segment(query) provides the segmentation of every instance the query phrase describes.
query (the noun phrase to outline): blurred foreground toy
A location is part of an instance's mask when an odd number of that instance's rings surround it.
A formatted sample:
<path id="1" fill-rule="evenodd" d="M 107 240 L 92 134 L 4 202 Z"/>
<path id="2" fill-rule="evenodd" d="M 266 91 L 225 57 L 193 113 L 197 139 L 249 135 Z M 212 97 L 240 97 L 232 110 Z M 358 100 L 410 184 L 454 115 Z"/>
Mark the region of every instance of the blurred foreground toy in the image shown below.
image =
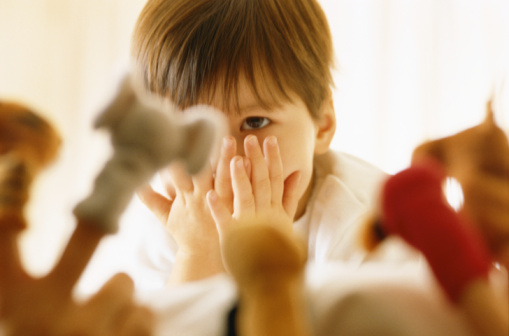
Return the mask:
<path id="1" fill-rule="evenodd" d="M 114 153 L 95 180 L 94 188 L 90 195 L 76 207 L 74 213 L 80 219 L 109 232 L 116 232 L 118 219 L 132 197 L 136 189 L 150 180 L 156 172 L 176 160 L 183 160 L 190 174 L 196 174 L 209 160 L 209 154 L 224 135 L 226 122 L 222 113 L 209 106 L 195 106 L 183 111 L 177 111 L 173 104 L 151 97 L 136 93 L 131 78 L 127 77 L 123 80 L 119 93 L 96 121 L 95 128 L 105 128 L 110 132 Z"/>
<path id="2" fill-rule="evenodd" d="M 60 144 L 60 138 L 51 125 L 23 106 L 13 103 L 0 101 L 0 174 L 1 178 L 0 191 L 0 228 L 11 227 L 21 231 L 26 225 L 23 210 L 29 196 L 29 186 L 39 171 L 55 158 Z"/>
<path id="3" fill-rule="evenodd" d="M 134 287 L 131 278 L 122 274 L 114 276 L 99 292 L 86 302 L 77 304 L 72 296 L 73 289 L 101 239 L 107 234 L 117 231 L 117 221 L 138 186 L 146 182 L 161 168 L 176 160 L 184 160 L 190 172 L 195 173 L 208 163 L 209 152 L 221 136 L 221 119 L 202 112 L 204 108 L 197 107 L 185 117 L 174 118 L 164 113 L 175 113 L 173 109 L 160 111 L 163 105 L 152 105 L 140 101 L 134 92 L 130 79 L 126 77 L 120 90 L 97 121 L 97 127 L 107 127 L 111 131 L 114 153 L 97 178 L 91 195 L 75 207 L 77 225 L 60 259 L 49 273 L 41 278 L 34 278 L 24 270 L 20 260 L 17 242 L 19 234 L 25 227 L 24 207 L 29 198 L 30 184 L 38 172 L 55 158 L 60 141 L 57 132 L 41 117 L 19 105 L 0 103 L 0 335 L 17 336 L 37 335 L 44 336 L 67 336 L 72 335 L 95 336 L 103 335 L 134 336 L 151 335 L 154 317 L 149 310 L 136 304 L 133 299 Z"/>
<path id="4" fill-rule="evenodd" d="M 138 306 L 132 301 L 133 283 L 127 276 L 119 275 L 113 278 L 89 301 L 79 304 L 73 300 L 71 291 L 74 286 L 77 271 L 84 268 L 89 259 L 81 257 L 81 249 L 93 250 L 99 233 L 94 233 L 81 229 L 74 233 L 74 239 L 66 246 L 65 256 L 74 258 L 56 266 L 47 276 L 37 279 L 27 274 L 21 263 L 17 243 L 18 236 L 26 227 L 24 212 L 25 205 L 29 199 L 30 186 L 37 173 L 55 159 L 60 143 L 60 137 L 51 125 L 39 116 L 21 105 L 10 103 L 0 102 L 0 335 L 25 336 L 29 335 L 54 336 L 82 335 L 93 336 L 106 334 L 113 335 L 149 335 L 152 325 L 152 315 L 147 309 Z M 68 275 L 66 266 L 70 261 L 74 267 Z"/>
<path id="5" fill-rule="evenodd" d="M 236 334 L 240 336 L 284 336 L 288 335 L 297 336 L 312 336 L 304 290 L 304 269 L 307 258 L 307 253 L 304 243 L 298 239 L 291 230 L 282 230 L 277 218 L 252 218 L 251 220 L 241 223 L 227 233 L 222 247 L 225 266 L 235 279 L 239 292 L 239 303 L 235 323 Z"/>
<path id="6" fill-rule="evenodd" d="M 422 252 L 426 258 L 435 276 L 448 298 L 462 310 L 479 335 L 500 336 L 509 334 L 509 319 L 507 301 L 497 298 L 489 283 L 488 274 L 496 257 L 509 246 L 509 222 L 507 218 L 509 211 L 509 145 L 503 132 L 494 123 L 490 105 L 488 105 L 487 119 L 480 125 L 449 137 L 424 144 L 415 150 L 411 167 L 389 178 L 382 189 L 380 207 L 368 227 L 365 244 L 371 250 L 388 235 L 399 235 L 408 243 Z M 457 213 L 446 201 L 442 187 L 446 176 L 454 176 L 462 186 L 465 201 L 462 209 Z"/>
<path id="7" fill-rule="evenodd" d="M 444 166 L 447 175 L 453 177 L 460 183 L 463 192 L 464 202 L 461 212 L 465 213 L 479 229 L 486 240 L 490 249 L 496 258 L 502 260 L 505 252 L 509 252 L 509 143 L 506 135 L 503 130 L 496 125 L 491 107 L 491 101 L 487 105 L 487 115 L 485 121 L 479 125 L 452 136 L 426 143 L 416 148 L 413 154 L 413 162 L 428 156 L 435 158 Z"/>

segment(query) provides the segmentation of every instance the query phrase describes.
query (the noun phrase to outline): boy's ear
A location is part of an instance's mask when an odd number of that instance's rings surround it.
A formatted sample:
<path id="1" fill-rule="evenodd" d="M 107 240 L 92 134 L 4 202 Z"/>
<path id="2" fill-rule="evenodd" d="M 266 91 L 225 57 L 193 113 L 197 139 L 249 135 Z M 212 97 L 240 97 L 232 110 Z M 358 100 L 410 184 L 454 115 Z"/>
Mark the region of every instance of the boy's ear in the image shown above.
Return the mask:
<path id="1" fill-rule="evenodd" d="M 329 97 L 323 104 L 321 108 L 322 109 L 320 117 L 316 122 L 317 131 L 316 135 L 315 148 L 314 154 L 322 154 L 326 152 L 329 148 L 332 140 L 335 133 L 336 127 L 336 119 L 334 107 L 332 97 Z"/>

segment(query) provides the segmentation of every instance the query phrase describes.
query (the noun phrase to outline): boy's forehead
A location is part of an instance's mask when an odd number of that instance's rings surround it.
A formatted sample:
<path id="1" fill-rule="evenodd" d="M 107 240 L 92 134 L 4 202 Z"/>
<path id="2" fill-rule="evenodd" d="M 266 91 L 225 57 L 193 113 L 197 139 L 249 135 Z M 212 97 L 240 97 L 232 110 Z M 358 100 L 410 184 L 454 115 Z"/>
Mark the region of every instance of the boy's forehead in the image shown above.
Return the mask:
<path id="1" fill-rule="evenodd" d="M 209 97 L 205 103 L 212 105 L 227 114 L 235 114 L 240 115 L 259 110 L 263 110 L 269 112 L 273 109 L 279 107 L 284 103 L 292 99 L 277 90 L 272 83 L 253 83 L 245 79 L 242 75 L 237 81 L 235 86 L 229 89 L 224 85 L 217 85 L 210 90 Z"/>

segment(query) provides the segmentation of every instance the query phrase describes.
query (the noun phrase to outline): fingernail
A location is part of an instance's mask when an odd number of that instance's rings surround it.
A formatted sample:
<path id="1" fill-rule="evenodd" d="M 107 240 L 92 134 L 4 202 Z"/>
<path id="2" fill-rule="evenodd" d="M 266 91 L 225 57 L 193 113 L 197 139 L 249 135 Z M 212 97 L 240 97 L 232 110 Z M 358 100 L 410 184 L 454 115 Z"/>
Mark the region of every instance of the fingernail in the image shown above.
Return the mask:
<path id="1" fill-rule="evenodd" d="M 272 146 L 276 146 L 277 144 L 277 138 L 274 136 L 269 136 L 267 140 L 268 144 Z"/>
<path id="2" fill-rule="evenodd" d="M 236 160 L 235 164 L 237 168 L 243 168 L 244 162 L 243 164 L 243 159 L 241 158 L 236 158 Z"/>
<path id="3" fill-rule="evenodd" d="M 258 141 L 257 142 L 257 137 L 253 135 L 248 135 L 246 139 L 247 143 L 249 143 L 251 145 L 256 145 Z"/>
<path id="4" fill-rule="evenodd" d="M 223 140 L 223 145 L 225 148 L 229 148 L 232 147 L 233 143 L 232 139 L 229 137 L 224 137 Z"/>
<path id="5" fill-rule="evenodd" d="M 208 193 L 208 197 L 210 201 L 215 202 L 217 199 L 217 194 L 212 190 L 211 189 Z"/>

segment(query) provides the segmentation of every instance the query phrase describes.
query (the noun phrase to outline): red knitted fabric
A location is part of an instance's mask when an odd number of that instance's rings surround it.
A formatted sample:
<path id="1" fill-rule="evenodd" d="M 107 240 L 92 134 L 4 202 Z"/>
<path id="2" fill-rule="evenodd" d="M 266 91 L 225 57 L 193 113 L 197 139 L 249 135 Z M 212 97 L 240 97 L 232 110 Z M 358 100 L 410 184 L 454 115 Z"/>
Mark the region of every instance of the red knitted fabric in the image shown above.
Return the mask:
<path id="1" fill-rule="evenodd" d="M 383 219 L 381 224 L 386 232 L 390 234 L 398 234 L 411 245 L 420 250 L 427 259 L 438 281 L 444 289 L 450 300 L 457 302 L 466 286 L 473 280 L 482 277 L 487 277 L 491 262 L 489 254 L 481 238 L 469 223 L 449 206 L 445 199 L 442 189 L 442 182 L 445 176 L 441 166 L 436 162 L 430 160 L 421 162 L 389 178 L 383 189 L 382 200 Z"/>

